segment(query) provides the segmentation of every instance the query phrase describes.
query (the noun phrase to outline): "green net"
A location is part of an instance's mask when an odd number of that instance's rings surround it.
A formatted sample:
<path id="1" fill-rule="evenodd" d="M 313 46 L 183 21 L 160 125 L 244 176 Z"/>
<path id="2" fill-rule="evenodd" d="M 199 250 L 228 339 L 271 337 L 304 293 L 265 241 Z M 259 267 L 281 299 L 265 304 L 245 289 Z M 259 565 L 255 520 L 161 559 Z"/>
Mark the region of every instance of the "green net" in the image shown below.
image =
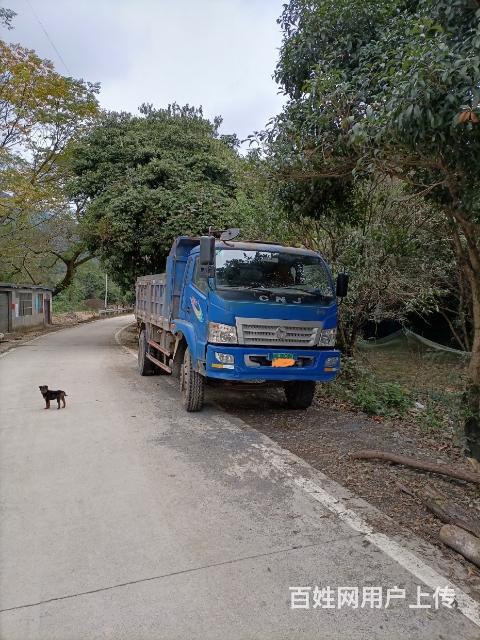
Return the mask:
<path id="1" fill-rule="evenodd" d="M 371 350 L 391 350 L 405 353 L 406 352 L 427 358 L 431 358 L 437 360 L 446 360 L 469 361 L 470 353 L 443 345 L 427 339 L 407 329 L 401 329 L 385 337 L 378 339 L 360 340 L 357 345 L 359 349 L 366 351 Z"/>

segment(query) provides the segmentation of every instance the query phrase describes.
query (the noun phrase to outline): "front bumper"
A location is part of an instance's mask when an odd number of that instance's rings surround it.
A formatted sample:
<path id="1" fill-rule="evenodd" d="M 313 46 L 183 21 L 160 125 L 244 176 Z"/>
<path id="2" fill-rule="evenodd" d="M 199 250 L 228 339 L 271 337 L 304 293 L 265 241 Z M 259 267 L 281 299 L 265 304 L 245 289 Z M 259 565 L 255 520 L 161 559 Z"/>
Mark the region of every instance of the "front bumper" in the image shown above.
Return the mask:
<path id="1" fill-rule="evenodd" d="M 335 378 L 340 368 L 340 351 L 333 349 L 322 350 L 318 349 L 301 349 L 265 347 L 221 345 L 208 344 L 206 356 L 206 377 L 240 381 L 257 380 L 274 381 L 309 380 L 326 382 Z M 275 367 L 270 364 L 273 354 L 292 354 L 296 361 L 296 365 L 289 367 Z M 216 353 L 232 355 L 234 364 L 222 364 L 216 356 Z M 337 367 L 326 366 L 327 358 L 337 358 Z"/>

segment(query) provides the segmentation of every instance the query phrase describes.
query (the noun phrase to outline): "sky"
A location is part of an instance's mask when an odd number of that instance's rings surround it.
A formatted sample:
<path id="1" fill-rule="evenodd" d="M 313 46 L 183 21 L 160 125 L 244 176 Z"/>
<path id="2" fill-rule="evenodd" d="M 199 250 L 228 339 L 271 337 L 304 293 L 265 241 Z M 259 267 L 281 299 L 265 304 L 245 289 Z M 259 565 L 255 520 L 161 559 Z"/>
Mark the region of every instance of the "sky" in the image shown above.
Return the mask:
<path id="1" fill-rule="evenodd" d="M 42 57 L 51 59 L 60 73 L 93 82 L 101 82 L 100 105 L 107 109 L 135 112 L 141 103 L 148 102 L 159 108 L 175 101 L 180 104 L 202 105 L 205 115 L 210 118 L 220 114 L 223 118 L 222 133 L 235 133 L 242 139 L 254 131 L 262 129 L 268 120 L 280 111 L 283 100 L 272 77 L 278 56 L 281 34 L 276 19 L 281 15 L 283 0 L 5 0 L 0 3 L 16 12 L 13 31 L 1 30 L 0 37 L 33 49 Z"/>

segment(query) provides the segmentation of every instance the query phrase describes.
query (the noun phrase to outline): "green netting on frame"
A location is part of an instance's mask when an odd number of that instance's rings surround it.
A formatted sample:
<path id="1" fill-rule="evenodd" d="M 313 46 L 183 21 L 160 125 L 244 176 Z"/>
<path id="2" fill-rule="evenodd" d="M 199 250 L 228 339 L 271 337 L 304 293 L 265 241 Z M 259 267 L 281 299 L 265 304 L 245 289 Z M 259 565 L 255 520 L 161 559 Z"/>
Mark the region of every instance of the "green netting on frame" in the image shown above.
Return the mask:
<path id="1" fill-rule="evenodd" d="M 397 331 L 383 338 L 377 339 L 359 340 L 357 344 L 358 348 L 362 350 L 379 349 L 397 349 L 403 351 L 415 352 L 419 355 L 431 356 L 436 358 L 455 359 L 461 359 L 468 360 L 470 356 L 469 352 L 456 349 L 431 341 L 408 329 L 404 328 Z"/>

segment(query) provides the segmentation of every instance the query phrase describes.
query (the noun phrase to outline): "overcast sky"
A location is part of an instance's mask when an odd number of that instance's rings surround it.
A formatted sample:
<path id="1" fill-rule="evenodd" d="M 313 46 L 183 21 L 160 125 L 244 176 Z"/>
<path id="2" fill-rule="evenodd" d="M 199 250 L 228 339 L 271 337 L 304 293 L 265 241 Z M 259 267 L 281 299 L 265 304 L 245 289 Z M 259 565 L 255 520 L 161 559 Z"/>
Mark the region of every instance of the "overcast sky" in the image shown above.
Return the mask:
<path id="1" fill-rule="evenodd" d="M 17 12 L 12 31 L 1 30 L 0 37 L 36 50 L 40 56 L 51 59 L 60 73 L 101 83 L 100 104 L 107 109 L 135 111 L 142 102 L 150 102 L 157 106 L 164 106 L 173 101 L 184 104 L 202 105 L 206 116 L 222 115 L 224 119 L 223 133 L 236 133 L 242 138 L 264 126 L 268 119 L 280 110 L 282 102 L 272 77 L 282 36 L 276 21 L 282 10 L 282 0 L 5 0 L 0 3 Z M 45 28 L 54 46 L 50 42 L 41 25 Z"/>

